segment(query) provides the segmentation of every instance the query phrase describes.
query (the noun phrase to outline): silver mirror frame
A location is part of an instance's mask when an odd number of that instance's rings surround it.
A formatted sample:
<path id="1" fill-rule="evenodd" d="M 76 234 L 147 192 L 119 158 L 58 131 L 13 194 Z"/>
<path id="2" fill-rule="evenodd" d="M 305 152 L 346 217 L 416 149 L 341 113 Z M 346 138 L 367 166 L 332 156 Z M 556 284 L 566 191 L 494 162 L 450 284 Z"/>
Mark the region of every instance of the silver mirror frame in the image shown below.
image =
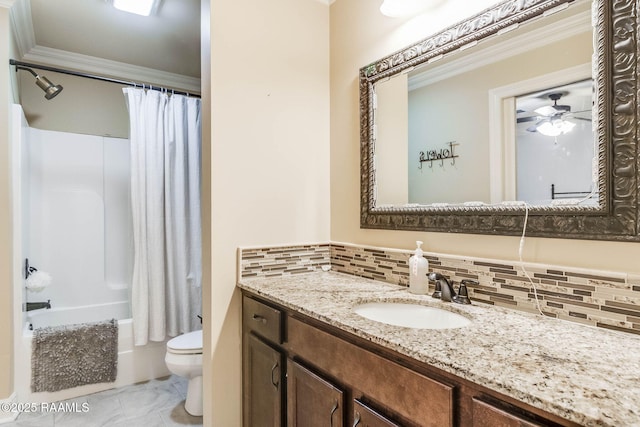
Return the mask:
<path id="1" fill-rule="evenodd" d="M 636 36 L 638 32 L 638 5 L 635 0 L 595 0 L 597 22 L 595 36 L 597 53 L 596 76 L 596 94 L 600 205 L 595 207 L 557 206 L 533 207 L 529 209 L 527 235 L 543 237 L 630 241 L 639 241 L 638 171 L 640 164 L 637 150 L 638 122 L 638 57 Z M 376 82 L 477 42 L 487 37 L 506 31 L 516 25 L 569 5 L 573 0 L 507 0 L 441 32 L 360 69 L 361 221 L 361 228 L 505 235 L 519 235 L 522 231 L 526 212 L 524 206 L 495 205 L 486 207 L 464 206 L 448 207 L 414 206 L 376 207 L 375 202 L 375 184 L 373 126 L 373 89 Z"/>

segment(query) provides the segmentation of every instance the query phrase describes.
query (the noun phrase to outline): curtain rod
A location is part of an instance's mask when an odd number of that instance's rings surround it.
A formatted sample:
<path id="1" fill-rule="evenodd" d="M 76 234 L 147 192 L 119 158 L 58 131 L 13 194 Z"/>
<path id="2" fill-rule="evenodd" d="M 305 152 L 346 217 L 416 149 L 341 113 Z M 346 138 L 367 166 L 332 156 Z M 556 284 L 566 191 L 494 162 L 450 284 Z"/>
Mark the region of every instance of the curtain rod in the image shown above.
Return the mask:
<path id="1" fill-rule="evenodd" d="M 173 90 L 164 88 L 158 85 L 154 86 L 149 84 L 144 84 L 128 81 L 110 78 L 102 76 L 85 73 L 36 64 L 18 61 L 10 59 L 8 64 L 16 66 L 16 72 L 19 67 L 27 67 L 41 70 L 55 72 L 80 77 L 124 85 L 137 87 L 137 86 L 154 90 L 171 92 L 173 94 L 184 95 L 192 97 L 200 98 L 201 94 L 196 94 L 183 91 Z"/>

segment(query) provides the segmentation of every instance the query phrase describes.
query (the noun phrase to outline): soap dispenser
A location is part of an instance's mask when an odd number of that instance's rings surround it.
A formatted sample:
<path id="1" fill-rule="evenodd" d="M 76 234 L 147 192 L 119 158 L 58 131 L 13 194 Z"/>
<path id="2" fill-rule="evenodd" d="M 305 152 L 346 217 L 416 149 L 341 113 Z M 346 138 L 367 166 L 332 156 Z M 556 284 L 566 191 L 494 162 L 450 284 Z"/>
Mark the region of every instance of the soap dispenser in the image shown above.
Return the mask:
<path id="1" fill-rule="evenodd" d="M 413 256 L 410 257 L 409 262 L 409 292 L 416 294 L 426 294 L 428 291 L 428 260 L 423 257 L 423 252 L 421 246 L 424 243 L 421 241 L 416 241 L 417 247 Z"/>

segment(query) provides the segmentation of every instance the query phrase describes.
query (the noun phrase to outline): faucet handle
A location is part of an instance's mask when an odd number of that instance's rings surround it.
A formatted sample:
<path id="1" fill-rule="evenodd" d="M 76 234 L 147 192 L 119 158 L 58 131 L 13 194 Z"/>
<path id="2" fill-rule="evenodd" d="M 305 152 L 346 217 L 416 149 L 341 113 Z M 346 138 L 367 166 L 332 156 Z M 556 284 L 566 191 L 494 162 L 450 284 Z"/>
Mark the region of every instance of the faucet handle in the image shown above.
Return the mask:
<path id="1" fill-rule="evenodd" d="M 479 282 L 476 280 L 467 279 L 463 279 L 461 282 L 460 286 L 461 288 L 464 287 L 464 288 L 465 295 L 469 295 L 467 293 L 467 285 L 470 285 L 475 286 L 479 285 Z"/>
<path id="2" fill-rule="evenodd" d="M 454 298 L 454 302 L 465 304 L 471 304 L 468 294 L 467 284 L 474 285 L 478 285 L 479 283 L 478 281 L 467 279 L 461 281 L 458 291 L 458 295 Z"/>

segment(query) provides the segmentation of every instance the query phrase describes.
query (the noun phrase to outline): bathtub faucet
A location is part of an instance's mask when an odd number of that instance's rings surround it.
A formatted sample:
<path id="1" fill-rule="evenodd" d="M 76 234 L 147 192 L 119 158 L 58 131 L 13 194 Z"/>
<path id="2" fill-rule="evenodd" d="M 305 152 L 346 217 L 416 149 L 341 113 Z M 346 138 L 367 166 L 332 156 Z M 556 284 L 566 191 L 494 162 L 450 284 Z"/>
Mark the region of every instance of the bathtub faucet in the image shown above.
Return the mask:
<path id="1" fill-rule="evenodd" d="M 50 299 L 46 302 L 27 302 L 26 305 L 26 311 L 28 311 L 40 309 L 51 309 Z"/>

